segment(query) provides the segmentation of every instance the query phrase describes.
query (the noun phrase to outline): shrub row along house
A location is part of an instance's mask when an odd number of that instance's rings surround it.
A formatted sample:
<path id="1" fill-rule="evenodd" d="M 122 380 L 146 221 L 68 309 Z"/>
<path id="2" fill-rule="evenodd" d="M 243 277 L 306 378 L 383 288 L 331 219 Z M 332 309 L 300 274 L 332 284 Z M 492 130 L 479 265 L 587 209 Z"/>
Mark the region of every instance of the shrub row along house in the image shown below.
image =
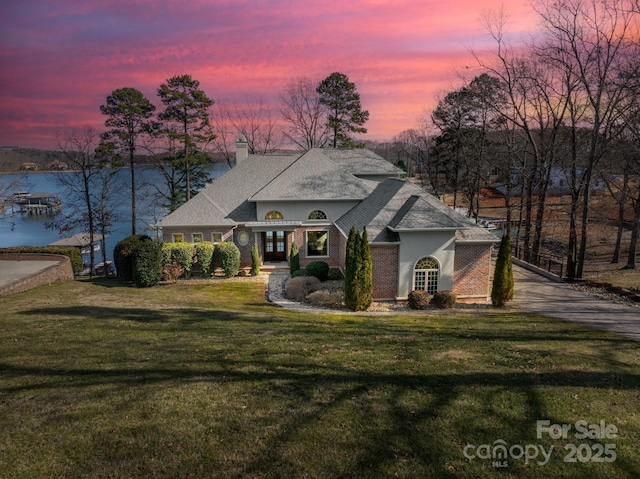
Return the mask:
<path id="1" fill-rule="evenodd" d="M 313 149 L 306 152 L 286 155 L 249 155 L 246 142 L 240 140 L 237 144 L 236 166 L 203 189 L 200 193 L 158 223 L 165 242 L 234 241 L 241 251 L 243 267 L 251 267 L 251 245 L 257 244 L 264 266 L 272 263 L 286 265 L 292 241 L 299 245 L 301 268 L 313 261 L 324 261 L 333 267 L 344 269 L 346 242 L 350 228 L 354 226 L 360 231 L 367 227 L 373 266 L 373 297 L 377 300 L 405 300 L 413 289 L 423 289 L 432 294 L 440 290 L 453 290 L 460 300 L 487 300 L 490 290 L 491 248 L 497 239 L 403 177 L 403 172 L 371 151 L 364 149 Z"/>

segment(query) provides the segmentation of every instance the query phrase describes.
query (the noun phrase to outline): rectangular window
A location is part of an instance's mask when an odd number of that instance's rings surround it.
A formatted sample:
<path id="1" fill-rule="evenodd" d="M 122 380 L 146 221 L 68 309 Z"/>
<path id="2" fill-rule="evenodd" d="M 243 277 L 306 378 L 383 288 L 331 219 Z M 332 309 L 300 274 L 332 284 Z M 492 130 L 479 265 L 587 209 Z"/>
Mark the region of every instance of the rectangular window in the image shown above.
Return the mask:
<path id="1" fill-rule="evenodd" d="M 174 243 L 183 242 L 183 234 L 181 233 L 175 233 L 173 234 L 172 235 L 173 241 Z"/>
<path id="2" fill-rule="evenodd" d="M 212 241 L 215 245 L 216 244 L 223 242 L 223 240 L 222 233 L 217 232 L 213 232 L 215 233 L 212 233 Z"/>
<path id="3" fill-rule="evenodd" d="M 307 231 L 307 256 L 328 256 L 328 231 Z"/>
<path id="4" fill-rule="evenodd" d="M 203 241 L 203 234 L 201 233 L 192 233 L 192 242 L 194 243 L 198 243 Z"/>

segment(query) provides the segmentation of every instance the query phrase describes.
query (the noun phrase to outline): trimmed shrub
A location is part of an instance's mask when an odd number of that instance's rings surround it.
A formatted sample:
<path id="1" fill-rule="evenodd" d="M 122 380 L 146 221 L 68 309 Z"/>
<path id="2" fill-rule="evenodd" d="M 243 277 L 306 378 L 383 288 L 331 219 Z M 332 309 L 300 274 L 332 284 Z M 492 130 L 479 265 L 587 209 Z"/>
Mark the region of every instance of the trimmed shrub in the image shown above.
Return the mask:
<path id="1" fill-rule="evenodd" d="M 163 266 L 171 265 L 175 262 L 184 269 L 184 277 L 188 277 L 190 276 L 194 260 L 194 248 L 193 244 L 184 242 L 180 242 L 176 243 L 164 243 L 162 246 Z"/>
<path id="2" fill-rule="evenodd" d="M 328 277 L 329 271 L 329 266 L 326 262 L 322 261 L 317 261 L 309 263 L 305 267 L 306 271 L 312 276 L 314 276 L 321 281 L 326 281 Z"/>
<path id="3" fill-rule="evenodd" d="M 260 274 L 260 258 L 257 244 L 254 243 L 252 246 L 251 256 L 252 258 L 251 276 L 256 276 Z"/>
<path id="4" fill-rule="evenodd" d="M 302 276 L 291 278 L 287 281 L 285 289 L 287 298 L 299 302 L 305 301 L 307 295 L 314 291 L 318 290 L 320 288 L 321 282 L 318 278 L 311 276 Z"/>
<path id="5" fill-rule="evenodd" d="M 291 243 L 290 258 L 290 274 L 293 274 L 300 269 L 299 247 L 295 241 Z"/>
<path id="6" fill-rule="evenodd" d="M 134 283 L 139 287 L 150 287 L 158 284 L 162 276 L 162 248 L 160 244 L 152 241 L 142 241 L 138 246 L 133 256 L 133 273 Z"/>
<path id="7" fill-rule="evenodd" d="M 428 292 L 421 290 L 414 290 L 409 293 L 408 298 L 408 303 L 411 309 L 420 310 L 424 310 L 429 306 L 431 298 Z"/>
<path id="8" fill-rule="evenodd" d="M 239 271 L 241 259 L 241 253 L 237 246 L 232 242 L 222 242 L 217 245 L 215 254 L 218 266 L 222 269 L 226 278 L 232 277 L 237 275 Z"/>
<path id="9" fill-rule="evenodd" d="M 447 290 L 443 290 L 435 293 L 432 299 L 432 304 L 436 307 L 440 309 L 451 309 L 455 307 L 457 298 L 455 294 L 451 291 Z"/>
<path id="10" fill-rule="evenodd" d="M 305 269 L 299 269 L 290 275 L 293 277 L 307 276 L 311 276 L 311 274 Z"/>
<path id="11" fill-rule="evenodd" d="M 134 282 L 134 256 L 139 246 L 143 242 L 152 242 L 152 240 L 149 236 L 143 235 L 132 235 L 125 238 L 116 244 L 113 255 L 118 279 L 125 282 Z"/>
<path id="12" fill-rule="evenodd" d="M 214 251 L 214 247 L 213 243 L 209 242 L 200 242 L 195 245 L 195 256 L 196 260 L 199 265 L 201 274 L 202 277 L 207 278 L 212 276 L 214 268 L 213 269 L 214 264 L 213 259 Z"/>
<path id="13" fill-rule="evenodd" d="M 80 249 L 75 247 L 61 246 L 39 246 L 35 247 L 29 246 L 19 246 L 17 247 L 9 247 L 0 249 L 0 253 L 29 254 L 57 254 L 69 257 L 74 274 L 79 274 L 83 268 L 83 262 Z"/>

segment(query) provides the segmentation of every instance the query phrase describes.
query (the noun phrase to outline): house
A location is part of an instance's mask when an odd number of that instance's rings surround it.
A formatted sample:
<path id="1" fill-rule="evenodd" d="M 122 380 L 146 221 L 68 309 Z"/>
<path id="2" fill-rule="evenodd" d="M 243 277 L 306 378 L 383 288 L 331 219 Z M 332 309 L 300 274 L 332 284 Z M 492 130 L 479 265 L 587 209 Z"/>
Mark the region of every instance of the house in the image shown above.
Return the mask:
<path id="1" fill-rule="evenodd" d="M 486 301 L 490 293 L 491 250 L 497 239 L 403 177 L 403 172 L 371 151 L 364 149 L 314 149 L 302 153 L 278 155 L 248 155 L 246 142 L 238 141 L 236 166 L 210 184 L 190 200 L 158 223 L 165 242 L 234 241 L 240 249 L 243 267 L 250 267 L 252 245 L 257 243 L 263 263 L 286 266 L 292 241 L 299 245 L 301 266 L 320 259 L 333 267 L 344 269 L 347 236 L 353 225 L 360 231 L 366 226 L 371 248 L 373 268 L 373 297 L 377 300 L 405 300 L 413 289 L 424 289 L 432 293 L 441 290 L 453 290 L 461 301 Z"/>

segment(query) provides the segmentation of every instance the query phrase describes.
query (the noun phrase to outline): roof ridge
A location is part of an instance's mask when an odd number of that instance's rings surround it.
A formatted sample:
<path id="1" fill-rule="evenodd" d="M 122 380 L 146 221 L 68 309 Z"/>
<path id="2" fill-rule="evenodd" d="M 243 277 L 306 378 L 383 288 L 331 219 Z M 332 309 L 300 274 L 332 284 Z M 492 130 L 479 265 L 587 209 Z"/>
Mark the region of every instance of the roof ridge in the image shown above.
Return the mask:
<path id="1" fill-rule="evenodd" d="M 308 154 L 311 150 L 305 151 L 297 158 L 281 171 L 273 177 L 259 189 L 250 196 L 247 200 L 250 201 L 253 197 L 257 195 L 268 186 L 271 184 L 284 173 L 288 170 L 302 158 Z M 289 156 L 294 156 L 293 154 Z"/>

